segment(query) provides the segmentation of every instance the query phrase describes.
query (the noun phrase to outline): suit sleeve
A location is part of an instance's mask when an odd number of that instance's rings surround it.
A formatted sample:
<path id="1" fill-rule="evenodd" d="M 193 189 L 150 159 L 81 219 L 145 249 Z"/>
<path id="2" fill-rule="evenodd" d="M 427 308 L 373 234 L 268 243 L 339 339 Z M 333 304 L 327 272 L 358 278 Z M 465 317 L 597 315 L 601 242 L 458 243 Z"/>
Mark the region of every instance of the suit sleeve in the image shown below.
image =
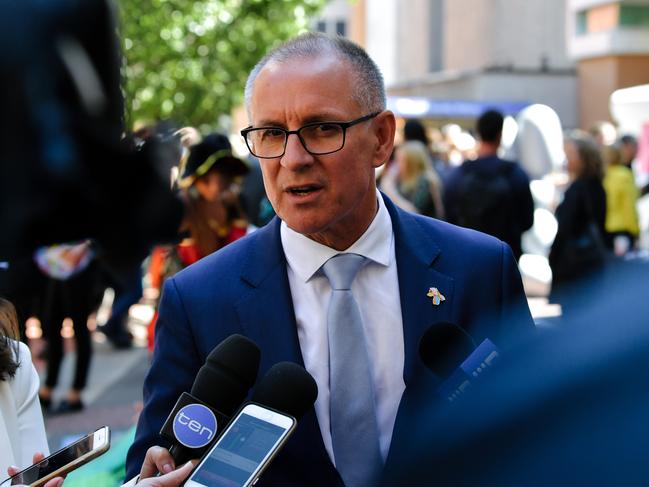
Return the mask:
<path id="1" fill-rule="evenodd" d="M 505 243 L 501 243 L 502 267 L 502 282 L 501 287 L 502 291 L 500 325 L 502 327 L 500 335 L 508 343 L 513 343 L 525 339 L 534 333 L 535 325 L 530 313 L 529 306 L 525 294 L 520 273 L 513 254 L 509 246 Z"/>
<path id="2" fill-rule="evenodd" d="M 179 396 L 184 391 L 190 391 L 196 375 L 202 363 L 199 352 L 195 344 L 190 322 L 186 314 L 181 295 L 178 290 L 175 279 L 171 277 L 165 283 L 155 334 L 155 343 L 152 363 L 144 384 L 144 408 L 139 417 L 135 440 L 128 453 L 126 468 L 126 478 L 131 478 L 139 474 L 146 452 L 152 445 L 169 446 L 167 442 L 159 435 L 159 431 Z"/>

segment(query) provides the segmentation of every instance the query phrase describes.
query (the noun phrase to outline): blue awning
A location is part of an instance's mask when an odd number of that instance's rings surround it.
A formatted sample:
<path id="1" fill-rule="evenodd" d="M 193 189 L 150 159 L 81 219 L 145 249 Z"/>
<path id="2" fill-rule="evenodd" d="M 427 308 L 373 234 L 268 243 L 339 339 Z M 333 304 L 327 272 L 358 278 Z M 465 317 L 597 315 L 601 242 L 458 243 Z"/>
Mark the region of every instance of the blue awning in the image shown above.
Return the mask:
<path id="1" fill-rule="evenodd" d="M 476 118 L 489 109 L 494 109 L 499 111 L 506 115 L 510 115 L 514 116 L 524 108 L 533 103 L 527 102 L 485 101 L 457 100 L 444 100 L 420 97 L 409 97 L 389 96 L 387 99 L 387 108 L 395 113 L 395 115 L 406 118 L 420 117 L 427 118 Z"/>

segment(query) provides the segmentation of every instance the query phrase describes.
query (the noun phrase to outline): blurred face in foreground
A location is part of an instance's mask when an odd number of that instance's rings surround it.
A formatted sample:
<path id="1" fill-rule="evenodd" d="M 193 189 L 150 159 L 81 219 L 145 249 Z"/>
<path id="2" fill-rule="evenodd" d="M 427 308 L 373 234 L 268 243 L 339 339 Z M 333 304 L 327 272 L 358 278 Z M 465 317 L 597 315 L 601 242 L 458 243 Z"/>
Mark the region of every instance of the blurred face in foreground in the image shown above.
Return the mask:
<path id="1" fill-rule="evenodd" d="M 340 151 L 323 155 L 309 154 L 296 135 L 289 135 L 284 156 L 260 160 L 266 192 L 278 216 L 292 229 L 318 242 L 338 250 L 344 250 L 357 240 L 369 226 L 377 211 L 374 170 L 386 161 L 392 149 L 395 127 L 394 115 L 390 112 L 384 111 L 372 119 L 347 128 L 344 146 Z M 306 59 L 298 58 L 280 63 L 272 61 L 263 68 L 255 80 L 249 110 L 252 127 L 276 127 L 295 131 L 306 124 L 314 122 L 350 121 L 369 114 L 371 110 L 362 108 L 352 96 L 355 79 L 348 63 L 331 54 L 322 54 L 315 58 Z"/>

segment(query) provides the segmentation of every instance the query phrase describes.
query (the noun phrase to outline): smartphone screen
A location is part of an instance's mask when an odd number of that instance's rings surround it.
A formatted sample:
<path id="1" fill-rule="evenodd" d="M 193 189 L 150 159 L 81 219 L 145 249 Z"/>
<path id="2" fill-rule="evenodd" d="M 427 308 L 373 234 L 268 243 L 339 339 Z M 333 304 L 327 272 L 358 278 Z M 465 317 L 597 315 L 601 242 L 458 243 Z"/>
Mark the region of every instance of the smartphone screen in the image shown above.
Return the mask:
<path id="1" fill-rule="evenodd" d="M 293 429 L 296 421 L 290 417 L 251 403 L 245 407 L 232 422 L 223 435 L 203 458 L 187 481 L 185 485 L 191 487 L 242 487 L 250 484 L 256 477 L 266 463 L 278 449 Z"/>
<path id="2" fill-rule="evenodd" d="M 109 432 L 107 427 L 103 427 L 47 457 L 40 462 L 33 465 L 25 469 L 14 476 L 2 485 L 30 485 L 48 476 L 57 471 L 64 470 L 71 464 L 78 463 L 79 466 L 86 462 L 79 463 L 79 460 L 85 457 L 89 458 L 94 458 L 93 452 L 98 454 L 106 451 L 109 441 Z"/>

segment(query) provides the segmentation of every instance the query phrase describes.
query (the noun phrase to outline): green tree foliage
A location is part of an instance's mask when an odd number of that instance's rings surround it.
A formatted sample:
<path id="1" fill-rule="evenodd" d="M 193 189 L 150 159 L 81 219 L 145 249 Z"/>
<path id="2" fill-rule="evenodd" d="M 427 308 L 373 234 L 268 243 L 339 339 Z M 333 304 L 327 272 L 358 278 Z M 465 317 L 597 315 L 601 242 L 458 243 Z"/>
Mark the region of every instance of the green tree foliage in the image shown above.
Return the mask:
<path id="1" fill-rule="evenodd" d="M 185 124 L 215 126 L 220 115 L 229 114 L 233 108 L 242 102 L 245 79 L 256 62 L 272 47 L 304 30 L 310 17 L 315 15 L 326 0 L 120 0 L 121 38 L 125 61 L 124 72 L 127 122 L 172 118 Z"/>

